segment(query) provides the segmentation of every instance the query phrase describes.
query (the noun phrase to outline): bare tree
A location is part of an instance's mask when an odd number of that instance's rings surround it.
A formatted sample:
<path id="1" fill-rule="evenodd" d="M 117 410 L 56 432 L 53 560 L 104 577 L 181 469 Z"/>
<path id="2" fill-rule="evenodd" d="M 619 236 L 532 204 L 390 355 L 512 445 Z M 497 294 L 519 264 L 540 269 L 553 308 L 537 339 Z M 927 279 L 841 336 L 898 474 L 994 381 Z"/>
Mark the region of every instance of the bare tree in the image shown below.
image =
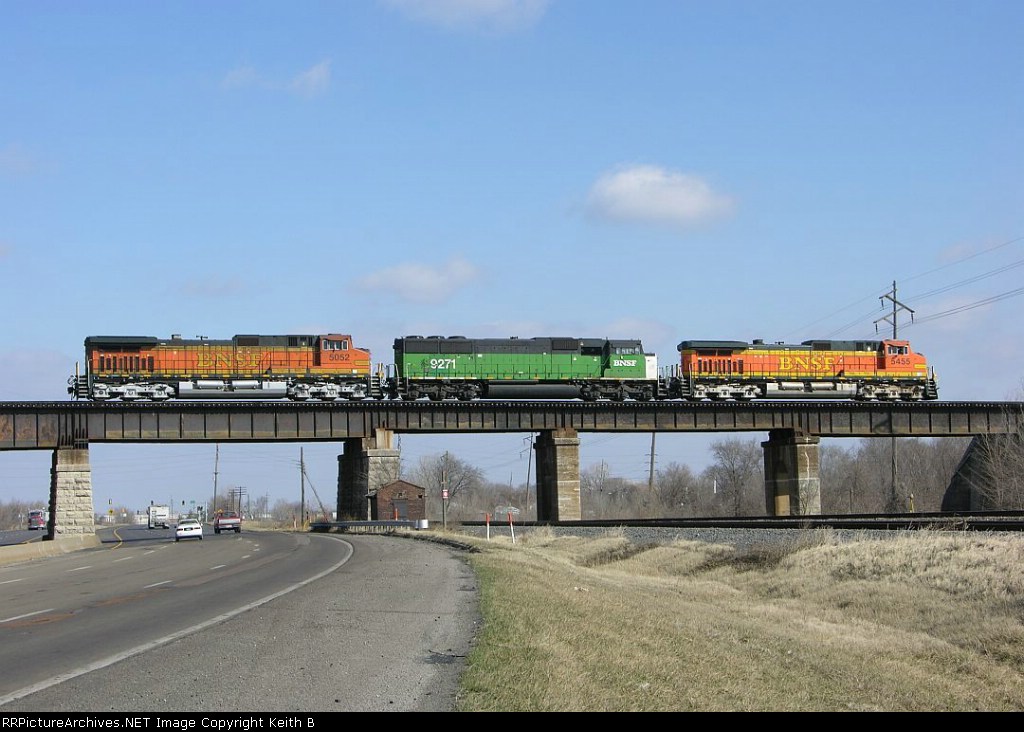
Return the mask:
<path id="1" fill-rule="evenodd" d="M 1016 432 L 1004 435 L 990 435 L 977 438 L 974 446 L 977 453 L 978 474 L 972 481 L 972 487 L 976 495 L 975 502 L 980 508 L 996 510 L 1024 510 L 1024 426 Z M 1024 424 L 1024 413 L 1017 415 L 1017 424 Z"/>
<path id="2" fill-rule="evenodd" d="M 899 442 L 899 483 L 905 495 L 905 502 L 898 510 L 921 512 L 931 512 L 941 510 L 942 501 L 958 465 L 969 443 L 969 438 L 905 438 Z"/>
<path id="3" fill-rule="evenodd" d="M 0 502 L 0 530 L 8 530 L 25 529 L 27 526 L 27 515 L 29 510 L 39 508 L 47 508 L 45 504 L 38 505 L 26 503 L 18 500 L 13 500 L 9 502 Z"/>
<path id="4" fill-rule="evenodd" d="M 716 461 L 709 469 L 716 485 L 716 492 L 722 495 L 729 514 L 734 516 L 764 514 L 765 510 L 764 503 L 763 457 L 760 442 L 756 439 L 742 440 L 737 437 L 711 443 L 711 451 Z"/>
<path id="5" fill-rule="evenodd" d="M 899 507 L 908 505 L 909 490 L 899 501 L 901 490 L 899 486 L 893 491 L 893 472 L 892 468 L 893 452 L 893 444 L 891 438 L 865 438 L 860 441 L 856 452 L 857 474 L 857 488 L 860 500 L 855 502 L 855 508 L 851 513 L 882 513 L 903 510 Z"/>
<path id="6" fill-rule="evenodd" d="M 865 490 L 865 475 L 854 448 L 849 448 L 836 444 L 822 444 L 819 448 L 819 473 L 821 497 L 821 509 L 823 514 L 854 514 L 864 512 L 862 503 Z"/>
<path id="7" fill-rule="evenodd" d="M 591 518 L 595 519 L 636 517 L 641 513 L 643 494 L 646 490 L 637 484 L 620 477 L 612 475 L 606 462 L 602 462 L 582 471 L 580 475 L 581 499 L 581 514 L 584 519 Z"/>
<path id="8" fill-rule="evenodd" d="M 664 517 L 684 517 L 697 515 L 698 478 L 694 474 L 689 466 L 672 462 L 664 469 L 657 471 L 654 488 L 657 505 Z"/>
<path id="9" fill-rule="evenodd" d="M 440 519 L 443 508 L 453 520 L 459 520 L 464 517 L 468 518 L 472 510 L 472 496 L 484 483 L 483 474 L 481 470 L 456 457 L 449 452 L 439 455 L 422 457 L 409 480 L 427 489 L 427 511 L 434 519 Z M 447 490 L 448 502 L 447 507 L 442 507 L 443 490 Z"/>
<path id="10" fill-rule="evenodd" d="M 277 523 L 283 526 L 297 526 L 301 525 L 301 501 L 289 501 L 282 499 L 278 499 L 270 510 L 272 519 Z"/>
<path id="11" fill-rule="evenodd" d="M 864 438 L 851 446 L 821 445 L 819 471 L 823 513 L 862 514 L 888 512 L 929 512 L 941 510 L 944 497 L 970 438 L 900 438 L 896 445 L 897 455 L 894 467 L 892 438 Z"/>
<path id="12" fill-rule="evenodd" d="M 581 515 L 584 519 L 597 517 L 603 515 L 607 490 L 611 476 L 607 463 L 603 461 L 581 471 L 580 476 Z"/>

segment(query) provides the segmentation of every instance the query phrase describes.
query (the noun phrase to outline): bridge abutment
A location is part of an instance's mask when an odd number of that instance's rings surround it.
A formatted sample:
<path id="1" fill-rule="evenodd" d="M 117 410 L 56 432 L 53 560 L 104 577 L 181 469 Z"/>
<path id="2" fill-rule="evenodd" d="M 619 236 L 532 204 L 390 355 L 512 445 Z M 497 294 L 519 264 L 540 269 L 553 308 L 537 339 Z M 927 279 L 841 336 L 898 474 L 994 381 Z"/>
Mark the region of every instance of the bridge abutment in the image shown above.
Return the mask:
<path id="1" fill-rule="evenodd" d="M 535 443 L 536 457 L 537 507 L 537 521 L 577 521 L 582 519 L 580 489 L 579 448 L 580 440 L 576 431 L 571 429 L 541 430 Z"/>
<path id="2" fill-rule="evenodd" d="M 83 545 L 98 545 L 99 540 L 96 534 L 89 454 L 88 448 L 59 448 L 53 451 L 50 484 L 49 515 L 46 539 L 64 542 L 77 542 Z"/>
<path id="3" fill-rule="evenodd" d="M 774 429 L 769 431 L 769 440 L 762 442 L 765 479 L 766 509 L 769 516 L 817 515 L 821 513 L 821 504 L 819 466 L 819 438 L 807 435 L 792 429 Z"/>
<path id="4" fill-rule="evenodd" d="M 394 431 L 385 429 L 376 429 L 373 438 L 350 438 L 343 441 L 343 453 L 338 456 L 339 468 L 337 499 L 338 520 L 371 520 L 371 509 L 370 498 L 380 487 L 398 479 L 400 471 L 400 451 L 394 448 Z"/>

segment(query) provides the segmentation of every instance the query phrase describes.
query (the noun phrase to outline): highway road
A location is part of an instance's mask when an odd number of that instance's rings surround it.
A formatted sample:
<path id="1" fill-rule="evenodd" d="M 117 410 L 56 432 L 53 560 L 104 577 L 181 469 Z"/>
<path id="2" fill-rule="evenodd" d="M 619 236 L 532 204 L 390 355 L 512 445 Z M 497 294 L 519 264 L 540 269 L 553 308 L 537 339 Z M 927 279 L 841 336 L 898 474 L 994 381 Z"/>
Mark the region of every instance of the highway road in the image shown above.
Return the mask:
<path id="1" fill-rule="evenodd" d="M 260 531 L 215 535 L 207 525 L 203 541 L 174 542 L 173 531 L 131 526 L 112 530 L 100 547 L 0 567 L 0 712 L 221 712 L 446 711 L 452 709 L 459 676 L 478 624 L 475 577 L 459 551 L 432 542 L 378 535 L 337 535 Z"/>
<path id="2" fill-rule="evenodd" d="M 46 532 L 38 530 L 20 529 L 16 530 L 0 531 L 0 547 L 13 545 L 28 542 L 41 541 Z"/>

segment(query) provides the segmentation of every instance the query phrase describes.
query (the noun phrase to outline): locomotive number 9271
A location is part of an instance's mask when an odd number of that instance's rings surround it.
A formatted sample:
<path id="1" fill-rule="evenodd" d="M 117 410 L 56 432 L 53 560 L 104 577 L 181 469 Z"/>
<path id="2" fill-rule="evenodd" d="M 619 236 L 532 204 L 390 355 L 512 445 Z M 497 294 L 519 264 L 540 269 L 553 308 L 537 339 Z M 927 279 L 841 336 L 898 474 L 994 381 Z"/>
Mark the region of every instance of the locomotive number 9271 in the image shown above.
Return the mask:
<path id="1" fill-rule="evenodd" d="M 892 339 L 856 341 L 810 340 L 798 344 L 711 340 L 684 340 L 677 345 L 678 359 L 660 368 L 656 354 L 645 352 L 640 340 L 566 337 L 488 338 L 406 336 L 394 339 L 394 362 L 374 365 L 369 350 L 356 347 L 351 335 L 239 335 L 223 340 L 91 335 L 85 339 L 85 366 L 69 379 L 68 391 L 74 398 L 97 400 L 241 399 L 342 400 L 386 399 L 435 401 L 488 399 L 679 400 L 834 399 L 909 401 L 938 399 L 936 378 L 924 355 L 914 352 L 908 341 Z"/>

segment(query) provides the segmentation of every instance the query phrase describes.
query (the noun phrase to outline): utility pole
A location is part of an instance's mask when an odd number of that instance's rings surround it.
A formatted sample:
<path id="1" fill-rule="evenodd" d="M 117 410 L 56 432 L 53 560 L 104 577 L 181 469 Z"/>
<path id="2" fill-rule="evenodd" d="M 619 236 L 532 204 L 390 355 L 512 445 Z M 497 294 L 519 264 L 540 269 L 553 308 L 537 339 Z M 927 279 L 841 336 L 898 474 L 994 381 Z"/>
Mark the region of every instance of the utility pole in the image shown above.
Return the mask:
<path id="1" fill-rule="evenodd" d="M 879 322 L 884 321 L 890 323 L 892 327 L 892 339 L 898 339 L 898 313 L 902 310 L 910 313 L 911 323 L 914 319 L 914 311 L 897 300 L 897 282 L 893 280 L 891 293 L 884 294 L 879 298 L 883 305 L 886 299 L 892 302 L 892 314 L 885 316 L 874 321 L 877 332 Z M 888 509 L 890 513 L 896 512 L 900 507 L 898 492 L 898 472 L 897 439 L 894 435 L 891 439 L 891 483 L 889 503 Z"/>
<path id="2" fill-rule="evenodd" d="M 447 530 L 446 513 L 448 497 L 448 479 L 449 453 L 446 451 L 443 458 L 441 478 L 441 484 L 442 490 L 441 494 L 442 504 L 442 521 L 443 529 Z"/>
<path id="3" fill-rule="evenodd" d="M 891 315 L 887 315 L 874 321 L 877 333 L 878 327 L 878 323 L 884 321 L 890 323 L 892 327 L 892 338 L 896 339 L 898 336 L 897 326 L 898 312 L 902 310 L 910 313 L 911 323 L 914 319 L 914 310 L 899 302 L 896 297 L 897 290 L 896 281 L 893 281 L 891 293 L 882 294 L 879 298 L 884 306 L 884 300 L 890 300 L 892 303 L 892 310 Z"/>
<path id="4" fill-rule="evenodd" d="M 305 508 L 305 481 L 304 477 L 305 473 L 304 466 L 304 448 L 300 447 L 300 521 L 303 531 L 306 527 Z"/>
<path id="5" fill-rule="evenodd" d="M 239 515 L 243 514 L 242 505 L 243 507 L 242 499 L 244 495 L 248 501 L 248 494 L 247 489 L 243 486 L 239 486 L 232 489 L 232 499 L 230 508 L 237 511 Z M 235 509 L 236 504 L 234 498 L 237 497 L 237 509 Z"/>
<path id="6" fill-rule="evenodd" d="M 649 470 L 648 487 L 649 493 L 653 494 L 655 467 L 655 442 L 656 432 L 652 432 L 651 437 L 650 463 Z"/>
<path id="7" fill-rule="evenodd" d="M 526 493 L 524 511 L 524 520 L 528 518 L 530 502 L 530 482 L 532 467 L 532 457 L 534 450 L 533 442 L 534 438 L 533 433 L 528 437 L 524 438 L 524 441 L 529 441 L 528 466 L 526 480 Z"/>
<path id="8" fill-rule="evenodd" d="M 217 507 L 218 477 L 219 457 L 219 443 L 215 445 L 215 467 L 213 477 L 213 501 L 212 510 L 216 515 Z"/>

